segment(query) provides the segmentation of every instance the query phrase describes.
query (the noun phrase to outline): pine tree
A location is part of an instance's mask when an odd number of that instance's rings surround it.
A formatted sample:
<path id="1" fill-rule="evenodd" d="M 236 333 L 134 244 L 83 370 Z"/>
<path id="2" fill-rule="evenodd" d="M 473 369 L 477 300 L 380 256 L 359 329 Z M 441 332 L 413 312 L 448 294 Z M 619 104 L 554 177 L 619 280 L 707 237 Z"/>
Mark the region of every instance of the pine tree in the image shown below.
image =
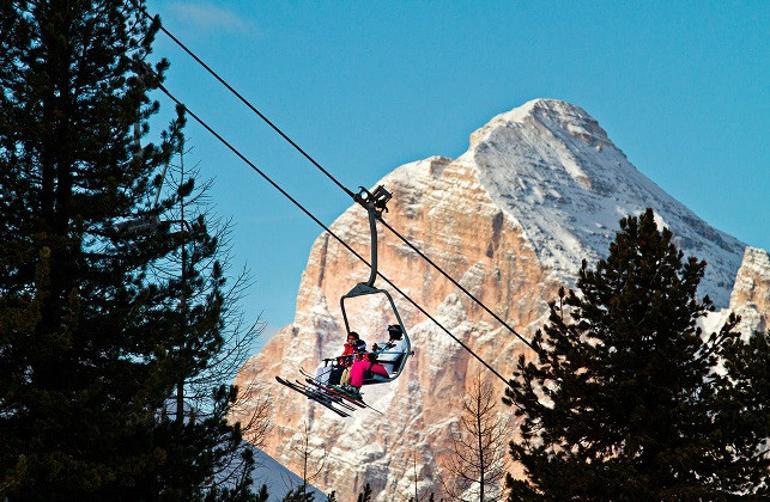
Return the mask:
<path id="1" fill-rule="evenodd" d="M 184 236 L 186 241 L 156 271 L 174 286 L 173 304 L 176 317 L 177 340 L 172 352 L 174 358 L 189 361 L 180 367 L 173 403 L 164 413 L 179 426 L 187 419 L 211 426 L 205 435 L 214 440 L 203 449 L 216 451 L 215 469 L 218 474 L 209 484 L 231 498 L 249 484 L 254 462 L 252 444 L 259 446 L 270 426 L 268 401 L 246 388 L 252 406 L 250 414 L 239 413 L 240 418 L 245 418 L 245 429 L 219 429 L 220 425 L 237 407 L 244 393 L 223 386 L 223 382 L 231 382 L 244 362 L 263 326 L 258 322 L 245 324 L 238 302 L 245 287 L 249 284 L 248 273 L 243 271 L 225 288 L 224 275 L 229 257 L 228 237 L 230 229 L 229 222 L 223 222 L 212 212 L 208 192 L 213 183 L 212 179 L 198 185 L 199 173 L 197 165 L 184 162 L 192 149 L 186 150 L 181 140 L 176 155 L 164 169 L 160 179 L 170 201 L 169 208 L 163 215 L 163 221 L 169 223 L 170 236 Z M 203 352 L 207 359 L 198 361 L 192 348 L 214 343 L 221 349 Z M 220 393 L 228 393 L 226 406 L 220 406 L 216 400 Z M 186 465 L 177 465 L 174 472 L 183 472 Z M 242 441 L 241 435 L 250 442 Z"/>
<path id="2" fill-rule="evenodd" d="M 263 484 L 260 489 L 258 493 L 256 495 L 255 502 L 268 502 L 269 496 L 267 485 Z"/>
<path id="3" fill-rule="evenodd" d="M 13 499 L 142 499 L 197 500 L 204 498 L 247 498 L 248 475 L 226 489 L 210 488 L 215 481 L 215 470 L 240 442 L 239 428 L 222 420 L 238 393 L 227 386 L 217 387 L 208 416 L 176 420 L 166 412 L 174 389 L 208 368 L 223 344 L 224 275 L 216 263 L 210 273 L 180 278 L 165 277 L 157 271 L 185 249 L 215 263 L 217 246 L 204 221 L 181 233 L 161 218 L 185 192 L 155 201 L 161 169 L 182 144 L 183 117 L 180 111 L 167 128 L 150 141 L 149 119 L 160 107 L 147 96 L 162 79 L 168 64 L 162 59 L 150 73 L 143 70 L 159 24 L 147 22 L 132 0 L 18 0 L 0 3 L 0 285 L 0 493 Z M 178 307 L 193 286 L 206 283 L 206 299 L 182 312 Z"/>
<path id="4" fill-rule="evenodd" d="M 749 339 L 732 337 L 719 344 L 717 352 L 725 372 L 719 376 L 715 407 L 720 412 L 715 414 L 714 423 L 723 447 L 715 456 L 719 463 L 719 470 L 711 481 L 724 492 L 750 494 L 766 499 L 770 496 L 770 424 L 770 332 L 755 332 Z"/>
<path id="5" fill-rule="evenodd" d="M 738 320 L 732 315 L 719 332 L 704 336 L 696 322 L 713 308 L 707 297 L 699 301 L 696 292 L 706 264 L 694 258 L 684 260 L 668 229 L 659 230 L 649 209 L 642 216 L 625 218 L 605 260 L 600 260 L 593 270 L 583 263 L 575 291 L 560 291 L 558 300 L 550 303 L 550 321 L 534 338 L 535 360 L 520 358 L 504 401 L 515 408 L 515 416 L 522 418 L 521 437 L 511 442 L 511 454 L 524 466 L 527 480 L 508 478 L 509 500 L 626 500 L 723 499 L 737 493 L 758 493 L 766 491 L 759 480 L 767 481 L 768 463 L 758 450 L 768 435 L 768 363 L 767 338 L 759 334 L 747 345 L 733 330 Z M 728 373 L 719 372 L 720 360 Z"/>

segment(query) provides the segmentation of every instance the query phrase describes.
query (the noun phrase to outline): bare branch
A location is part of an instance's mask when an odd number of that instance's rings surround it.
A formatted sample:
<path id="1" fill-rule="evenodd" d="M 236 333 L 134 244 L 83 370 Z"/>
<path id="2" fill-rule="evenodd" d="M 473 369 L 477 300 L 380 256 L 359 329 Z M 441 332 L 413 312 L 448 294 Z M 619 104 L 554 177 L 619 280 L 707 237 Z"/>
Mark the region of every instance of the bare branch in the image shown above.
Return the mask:
<path id="1" fill-rule="evenodd" d="M 510 429 L 497 410 L 497 399 L 491 384 L 483 379 L 480 373 L 475 378 L 473 387 L 463 402 L 463 411 L 455 430 L 449 434 L 452 444 L 450 457 L 440 467 L 445 473 L 440 479 L 443 490 L 449 500 L 459 501 L 478 500 L 482 502 L 486 501 L 499 500 L 502 495 L 500 483 L 505 473 L 504 463 Z"/>

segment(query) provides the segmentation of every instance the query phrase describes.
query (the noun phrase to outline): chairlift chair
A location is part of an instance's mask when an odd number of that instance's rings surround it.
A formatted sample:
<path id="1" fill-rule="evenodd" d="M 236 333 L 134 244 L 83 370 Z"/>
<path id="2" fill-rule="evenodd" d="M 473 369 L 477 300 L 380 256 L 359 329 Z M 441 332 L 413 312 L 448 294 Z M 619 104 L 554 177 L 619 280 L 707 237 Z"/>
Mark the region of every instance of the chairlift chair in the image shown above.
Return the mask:
<path id="1" fill-rule="evenodd" d="M 145 233 L 158 234 L 161 230 L 162 225 L 180 224 L 184 229 L 178 231 L 169 233 L 169 238 L 175 238 L 191 232 L 191 226 L 186 220 L 162 220 L 157 213 L 149 212 L 137 216 L 118 223 L 114 225 L 115 230 L 120 234 L 126 236 L 136 236 Z M 168 164 L 166 162 L 160 175 L 160 182 L 157 188 L 152 206 L 154 212 L 159 209 L 159 203 L 168 168 Z M 139 143 L 139 130 L 137 124 L 134 127 L 134 139 L 138 153 L 142 151 Z"/>
<path id="2" fill-rule="evenodd" d="M 402 331 L 404 352 L 399 352 L 399 356 L 393 363 L 393 371 L 388 378 L 374 374 L 364 379 L 364 385 L 390 382 L 398 377 L 405 367 L 408 357 L 413 354 L 409 337 L 402 319 L 391 295 L 387 290 L 375 287 L 375 281 L 378 273 L 377 248 L 377 238 L 376 219 L 380 217 L 383 212 L 387 212 L 386 204 L 392 196 L 381 184 L 371 193 L 362 186 L 355 199 L 360 204 L 367 210 L 371 239 L 371 261 L 370 274 L 368 280 L 357 284 L 346 294 L 341 297 L 340 306 L 347 334 L 351 333 L 350 325 L 345 302 L 352 298 L 373 295 L 384 295 L 387 299 L 391 309 Z M 389 352 L 380 352 L 384 354 Z"/>
<path id="3" fill-rule="evenodd" d="M 353 298 L 371 295 L 384 295 L 387 299 L 391 309 L 401 329 L 402 341 L 399 351 L 381 351 L 377 354 L 396 354 L 396 359 L 386 362 L 394 366 L 388 377 L 375 374 L 366 375 L 362 384 L 367 385 L 391 382 L 401 375 L 409 356 L 413 355 L 411 343 L 402 319 L 389 292 L 374 286 L 377 275 L 377 242 L 376 219 L 387 211 L 386 204 L 392 195 L 382 186 L 378 186 L 372 193 L 362 187 L 354 199 L 367 210 L 371 237 L 371 266 L 368 280 L 357 284 L 346 294 L 341 297 L 340 305 L 347 335 L 351 333 L 350 324 L 345 301 Z M 363 401 L 360 395 L 344 387 L 340 387 L 307 372 L 300 368 L 305 380 L 290 381 L 279 376 L 274 377 L 277 382 L 299 393 L 329 409 L 342 417 L 348 417 L 355 408 L 367 407 L 382 413 Z M 324 366 L 331 373 L 332 367 L 340 356 L 323 359 Z"/>

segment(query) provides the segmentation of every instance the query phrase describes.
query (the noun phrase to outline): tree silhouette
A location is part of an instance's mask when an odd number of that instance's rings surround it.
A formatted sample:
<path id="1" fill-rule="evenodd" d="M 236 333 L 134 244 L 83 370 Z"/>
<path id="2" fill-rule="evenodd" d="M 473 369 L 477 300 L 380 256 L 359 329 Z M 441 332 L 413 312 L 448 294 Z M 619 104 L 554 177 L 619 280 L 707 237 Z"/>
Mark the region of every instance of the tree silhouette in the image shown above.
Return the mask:
<path id="1" fill-rule="evenodd" d="M 669 229 L 658 229 L 652 209 L 637 217 L 624 218 L 607 257 L 591 269 L 584 261 L 574 292 L 560 291 L 558 300 L 550 303 L 550 322 L 533 338 L 534 361 L 520 357 L 504 400 L 522 420 L 521 436 L 510 443 L 512 457 L 523 464 L 527 479 L 508 479 L 511 500 L 722 500 L 742 495 L 768 496 L 768 458 L 758 453 L 770 435 L 767 336 L 759 333 L 746 342 L 734 331 L 737 320 L 732 314 L 720 331 L 704 335 L 698 323 L 713 307 L 707 297 L 699 301 L 697 292 L 706 264 L 692 257 L 684 261 Z"/>

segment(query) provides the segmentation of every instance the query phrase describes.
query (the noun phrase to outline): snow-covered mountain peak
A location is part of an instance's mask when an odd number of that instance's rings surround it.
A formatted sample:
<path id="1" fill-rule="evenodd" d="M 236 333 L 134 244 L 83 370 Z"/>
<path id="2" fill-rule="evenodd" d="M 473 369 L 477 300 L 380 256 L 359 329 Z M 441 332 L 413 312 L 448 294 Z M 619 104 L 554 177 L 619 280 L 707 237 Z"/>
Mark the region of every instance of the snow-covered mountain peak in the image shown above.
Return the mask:
<path id="1" fill-rule="evenodd" d="M 516 108 L 498 115 L 471 135 L 471 150 L 483 143 L 499 128 L 513 128 L 524 127 L 537 128 L 555 135 L 560 135 L 564 133 L 587 146 L 602 149 L 607 146 L 617 149 L 608 138 L 607 134 L 593 117 L 580 107 L 561 100 L 539 98 L 530 101 Z"/>
<path id="2" fill-rule="evenodd" d="M 580 107 L 556 99 L 537 99 L 495 117 L 472 134 L 468 151 L 456 160 L 474 168 L 479 179 L 497 205 L 521 226 L 541 260 L 562 281 L 569 283 L 583 258 L 593 261 L 606 254 L 608 245 L 618 228 L 619 219 L 630 214 L 638 214 L 648 207 L 653 208 L 660 223 L 671 228 L 685 252 L 706 259 L 709 264 L 702 291 L 708 294 L 721 306 L 727 306 L 731 285 L 740 262 L 743 244 L 727 234 L 715 230 L 637 170 L 594 118 Z"/>
<path id="3" fill-rule="evenodd" d="M 636 170 L 588 112 L 558 100 L 536 100 L 496 117 L 474 134 L 469 150 L 458 158 L 432 157 L 400 166 L 378 181 L 393 194 L 386 220 L 527 339 L 548 320 L 547 302 L 556 297 L 560 284 L 572 285 L 583 258 L 592 263 L 606 255 L 621 218 L 653 207 L 658 225 L 670 227 L 683 251 L 709 262 L 701 292 L 712 297 L 718 306 L 727 306 L 734 280 L 737 285 L 731 308 L 740 302 L 750 307 L 739 311 L 746 319 L 767 322 L 760 315 L 770 303 L 769 255 L 748 250 L 737 282 L 735 278 L 743 255 L 743 245 L 734 238 L 714 229 Z M 377 502 L 396 500 L 413 490 L 415 473 L 424 489 L 437 482 L 438 469 L 451 449 L 451 427 L 462 407 L 463 389 L 470 389 L 479 368 L 472 358 L 400 295 L 391 291 L 416 352 L 397 382 L 365 389 L 367 399 L 384 417 L 362 409 L 344 423 L 332 412 L 280 386 L 285 399 L 275 399 L 276 431 L 267 439 L 266 450 L 277 459 L 298 470 L 303 468 L 286 438 L 309 423 L 313 434 L 330 445 L 328 466 L 321 487 L 336 490 L 340 500 L 353 500 L 367 482 L 372 486 Z M 257 378 L 268 386 L 275 375 L 287 376 L 296 366 L 310 369 L 341 350 L 345 326 L 338 304 L 340 297 L 369 275 L 369 269 L 324 233 L 313 244 L 300 285 L 294 322 L 281 330 L 241 372 L 241 378 Z M 379 234 L 379 270 L 466 344 L 505 375 L 511 374 L 520 354 L 528 353 L 525 345 L 464 296 L 410 248 L 381 228 Z M 389 303 L 371 296 L 351 302 L 347 314 L 351 327 L 370 343 L 383 339 L 384 327 L 395 322 Z M 361 252 L 369 248 L 369 229 L 365 212 L 355 203 L 334 221 L 332 229 Z M 716 316 L 710 326 L 725 318 Z"/>

